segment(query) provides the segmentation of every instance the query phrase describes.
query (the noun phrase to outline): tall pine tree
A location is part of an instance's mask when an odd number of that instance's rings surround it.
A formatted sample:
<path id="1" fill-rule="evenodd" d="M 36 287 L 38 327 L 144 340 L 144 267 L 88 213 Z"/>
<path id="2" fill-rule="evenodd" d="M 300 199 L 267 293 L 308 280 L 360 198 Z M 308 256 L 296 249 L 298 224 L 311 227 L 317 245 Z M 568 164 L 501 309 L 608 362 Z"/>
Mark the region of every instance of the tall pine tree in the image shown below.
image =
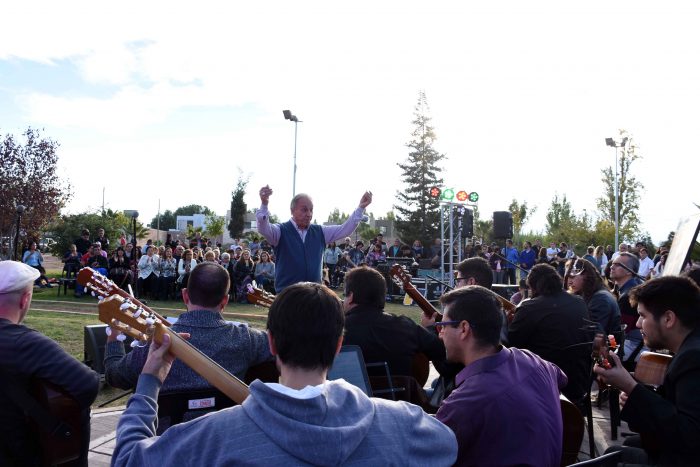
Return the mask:
<path id="1" fill-rule="evenodd" d="M 436 136 L 430 123 L 431 119 L 427 114 L 429 110 L 424 90 L 421 91 L 414 113 L 415 117 L 412 123 L 415 125 L 411 140 L 407 145 L 410 150 L 407 160 L 403 163 L 397 163 L 402 171 L 402 176 L 405 186 L 404 190 L 397 192 L 398 203 L 393 207 L 397 210 L 396 226 L 402 241 L 410 244 L 417 239 L 421 240 L 424 245 L 431 245 L 434 238 L 439 237 L 440 227 L 440 221 L 439 200 L 429 196 L 429 189 L 434 186 L 442 186 L 443 180 L 440 176 L 442 169 L 438 164 L 447 156 L 436 151 L 433 147 Z"/>
<path id="2" fill-rule="evenodd" d="M 245 225 L 245 217 L 247 210 L 247 206 L 244 200 L 245 191 L 248 183 L 248 178 L 243 177 L 242 173 L 239 173 L 238 181 L 234 190 L 232 193 L 232 199 L 230 207 L 230 220 L 227 227 L 230 237 L 237 239 L 242 236 Z"/>

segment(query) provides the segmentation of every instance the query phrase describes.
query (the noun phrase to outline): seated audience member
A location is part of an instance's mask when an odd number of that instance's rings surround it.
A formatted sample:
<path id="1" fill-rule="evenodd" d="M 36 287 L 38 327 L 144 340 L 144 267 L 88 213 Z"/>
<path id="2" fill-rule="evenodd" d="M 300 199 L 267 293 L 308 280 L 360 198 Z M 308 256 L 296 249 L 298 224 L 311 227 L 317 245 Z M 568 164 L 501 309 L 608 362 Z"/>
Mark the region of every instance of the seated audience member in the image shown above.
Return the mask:
<path id="1" fill-rule="evenodd" d="M 566 267 L 565 283 L 572 294 L 582 297 L 587 306 L 591 320 L 598 325 L 600 331 L 607 335 L 619 333 L 621 329 L 621 317 L 619 307 L 615 298 L 603 283 L 597 265 L 587 260 L 579 258 L 571 261 Z"/>
<path id="2" fill-rule="evenodd" d="M 231 260 L 231 256 L 229 252 L 224 252 L 221 256 L 221 265 L 229 274 L 230 280 L 233 285 L 234 279 L 234 269 L 235 264 Z"/>
<path id="3" fill-rule="evenodd" d="M 279 383 L 266 383 L 256 380 L 250 386 L 250 394 L 243 404 L 170 428 L 161 438 L 155 437 L 154 423 L 158 412 L 154 403 L 173 359 L 168 353 L 169 339 L 160 346 L 154 344 L 139 379 L 136 391 L 120 420 L 113 459 L 114 465 L 139 466 L 152 464 L 167 465 L 421 465 L 441 466 L 454 464 L 457 448 L 454 435 L 449 429 L 414 405 L 368 397 L 359 389 L 342 380 L 326 381 L 326 374 L 341 346 L 344 319 L 341 304 L 333 292 L 320 284 L 300 283 L 285 288 L 276 298 L 269 311 L 267 327 L 269 344 L 281 374 Z"/>
<path id="4" fill-rule="evenodd" d="M 450 292 L 442 296 L 440 300 L 444 307 L 444 320 L 435 324 L 445 345 L 448 360 L 465 366 L 456 378 L 456 387 L 440 406 L 436 418 L 450 427 L 457 437 L 459 451 L 456 465 L 511 465 L 560 466 L 562 451 L 562 422 L 559 395 L 559 389 L 566 384 L 567 378 L 558 367 L 526 350 L 502 347 L 499 342 L 502 320 L 501 306 L 495 294 L 481 286 L 471 285 Z"/>
<path id="5" fill-rule="evenodd" d="M 159 264 L 158 287 L 159 300 L 168 300 L 172 285 L 174 284 L 177 277 L 177 263 L 173 255 L 172 249 L 168 245 L 165 249 L 164 256 L 160 258 Z"/>
<path id="6" fill-rule="evenodd" d="M 382 245 L 378 242 L 373 245 L 371 251 L 367 255 L 365 259 L 368 266 L 373 267 L 377 267 L 379 263 L 383 263 L 386 262 L 386 258 L 385 254 L 382 250 Z"/>
<path id="7" fill-rule="evenodd" d="M 120 288 L 124 290 L 128 290 L 128 286 L 131 282 L 131 271 L 129 261 L 126 257 L 124 248 L 120 245 L 115 251 L 112 257 L 109 261 L 109 276 L 114 283 Z"/>
<path id="8" fill-rule="evenodd" d="M 526 280 L 531 293 L 531 299 L 521 303 L 508 330 L 508 341 L 510 346 L 529 350 L 562 369 L 568 378 L 568 385 L 561 391 L 565 396 L 577 405 L 590 390 L 590 345 L 583 345 L 591 340 L 584 330 L 588 313 L 585 302 L 579 297 L 569 294 L 563 290 L 562 278 L 552 266 L 541 264 L 533 267 Z"/>
<path id="9" fill-rule="evenodd" d="M 177 322 L 172 327 L 173 331 L 190 334 L 189 342 L 194 346 L 239 378 L 243 379 L 248 367 L 269 360 L 271 356 L 264 332 L 250 328 L 246 325 L 238 325 L 225 321 L 221 314 L 227 303 L 230 284 L 229 276 L 220 265 L 213 263 L 203 263 L 192 269 L 187 286 L 181 293 L 188 311 L 180 315 Z M 112 386 L 125 389 L 134 388 L 147 357 L 148 347 L 137 347 L 125 355 L 124 343 L 117 341 L 117 332 L 113 332 L 108 338 L 105 350 L 105 380 Z M 174 364 L 169 376 L 163 385 L 163 391 L 173 391 L 205 388 L 210 387 L 209 383 L 184 364 L 178 361 Z"/>
<path id="10" fill-rule="evenodd" d="M 423 258 L 424 254 L 424 249 L 420 240 L 414 240 L 412 248 L 416 260 L 421 259 Z"/>
<path id="11" fill-rule="evenodd" d="M 393 245 L 387 249 L 386 257 L 399 257 L 402 249 L 400 240 L 398 238 L 394 239 Z"/>
<path id="12" fill-rule="evenodd" d="M 84 436 L 80 458 L 72 465 L 87 466 L 87 457 L 90 425 L 89 421 L 90 407 L 97 395 L 99 386 L 99 375 L 67 353 L 53 340 L 22 324 L 29 310 L 33 292 L 33 283 L 39 276 L 39 271 L 16 261 L 1 261 L 0 266 L 0 397 L 0 466 L 28 466 L 43 465 L 37 430 L 31 424 L 26 412 L 27 408 L 22 401 L 16 400 L 6 392 L 12 385 L 17 392 L 29 394 L 33 378 L 47 381 L 59 387 L 79 405 L 81 426 Z"/>
<path id="13" fill-rule="evenodd" d="M 640 435 L 627 438 L 624 443 L 622 461 L 626 463 L 683 466 L 698 465 L 697 445 L 700 438 L 700 356 L 700 289 L 689 278 L 668 276 L 651 280 L 631 290 L 628 297 L 637 307 L 639 316 L 636 325 L 641 331 L 646 346 L 655 349 L 667 349 L 675 355 L 666 371 L 663 383 L 656 392 L 637 382 L 624 368 L 616 354 L 610 352 L 609 357 L 614 365 L 609 370 L 596 365 L 594 371 L 603 381 L 616 387 L 621 391 L 620 402 L 623 407 L 620 418 Z"/>
<path id="14" fill-rule="evenodd" d="M 101 249 L 101 245 L 99 242 L 95 242 L 91 250 L 88 255 L 84 260 L 84 264 L 89 267 L 93 269 L 106 276 L 108 275 L 109 263 L 105 252 Z"/>
<path id="15" fill-rule="evenodd" d="M 70 265 L 72 271 L 76 272 L 80 269 L 81 265 L 81 256 L 78 252 L 75 244 L 71 244 L 68 251 L 64 256 L 62 261 L 66 266 Z"/>
<path id="16" fill-rule="evenodd" d="M 247 285 L 252 283 L 254 278 L 255 264 L 251 257 L 249 250 L 245 249 L 242 253 L 240 258 L 236 263 L 234 267 L 234 283 L 237 299 L 239 303 L 247 303 Z"/>
<path id="17" fill-rule="evenodd" d="M 376 270 L 363 266 L 351 270 L 346 274 L 344 308 L 346 317 L 344 344 L 361 346 L 365 363 L 387 362 L 392 375 L 403 375 L 412 376 L 412 361 L 415 354 L 422 353 L 430 360 L 441 363 L 445 358 L 445 349 L 437 336 L 405 316 L 398 316 L 384 312 L 387 287 L 384 277 Z M 384 375 L 384 369 L 369 368 L 369 372 L 376 371 L 376 375 Z"/>
<path id="18" fill-rule="evenodd" d="M 364 263 L 364 259 L 365 257 L 363 249 L 364 245 L 362 241 L 357 241 L 354 248 L 352 248 L 345 253 L 344 256 L 348 264 L 346 265 L 350 268 L 353 268 L 359 266 Z"/>
<path id="19" fill-rule="evenodd" d="M 188 278 L 191 272 L 197 266 L 197 262 L 193 258 L 193 254 L 192 250 L 188 249 L 184 250 L 182 259 L 178 265 L 178 277 L 177 282 L 181 288 L 187 287 Z"/>
<path id="20" fill-rule="evenodd" d="M 31 242 L 28 250 L 23 253 L 22 262 L 27 265 L 37 270 L 40 274 L 34 284 L 41 287 L 51 287 L 51 284 L 48 283 L 48 279 L 45 275 L 45 270 L 43 266 L 43 257 L 41 253 L 37 248 L 37 242 Z"/>
<path id="21" fill-rule="evenodd" d="M 155 254 L 156 248 L 153 246 L 148 247 L 146 254 L 138 261 L 137 293 L 139 297 L 145 297 L 147 293 L 149 293 L 154 296 L 156 295 L 156 290 L 159 274 L 159 264 L 160 260 L 159 256 Z"/>
<path id="22" fill-rule="evenodd" d="M 266 290 L 274 290 L 274 284 L 275 264 L 271 261 L 269 253 L 263 250 L 260 253 L 260 262 L 257 263 L 255 267 L 255 279 L 259 287 L 261 287 Z"/>

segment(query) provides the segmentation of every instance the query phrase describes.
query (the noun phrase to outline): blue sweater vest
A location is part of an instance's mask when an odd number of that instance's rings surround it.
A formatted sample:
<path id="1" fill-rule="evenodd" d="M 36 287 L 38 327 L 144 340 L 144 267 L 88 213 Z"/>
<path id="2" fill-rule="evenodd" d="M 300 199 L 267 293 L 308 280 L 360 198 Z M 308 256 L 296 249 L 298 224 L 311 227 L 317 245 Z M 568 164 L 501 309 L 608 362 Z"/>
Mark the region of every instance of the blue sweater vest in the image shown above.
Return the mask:
<path id="1" fill-rule="evenodd" d="M 276 261 L 275 278 L 275 287 L 277 294 L 285 288 L 296 283 L 305 281 L 321 283 L 321 276 L 322 257 L 325 246 L 325 237 L 320 225 L 310 225 L 303 243 L 300 236 L 292 222 L 288 221 L 280 225 L 281 233 L 279 241 L 275 248 Z"/>

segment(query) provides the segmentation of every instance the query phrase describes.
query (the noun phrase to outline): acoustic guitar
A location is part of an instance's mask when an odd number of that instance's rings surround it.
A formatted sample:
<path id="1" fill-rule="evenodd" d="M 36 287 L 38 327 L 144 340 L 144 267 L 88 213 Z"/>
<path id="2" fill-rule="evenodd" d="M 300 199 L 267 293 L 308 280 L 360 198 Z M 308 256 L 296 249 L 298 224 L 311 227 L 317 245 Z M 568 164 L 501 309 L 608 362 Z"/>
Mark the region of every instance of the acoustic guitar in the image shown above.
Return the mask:
<path id="1" fill-rule="evenodd" d="M 254 281 L 253 283 L 247 285 L 247 292 L 246 294 L 248 302 L 252 304 L 261 306 L 269 309 L 276 296 L 258 287 Z"/>
<path id="2" fill-rule="evenodd" d="M 116 295 L 120 296 L 127 301 L 134 304 L 141 309 L 148 309 L 149 313 L 155 316 L 162 322 L 164 326 L 170 327 L 171 325 L 167 320 L 149 308 L 137 299 L 119 287 L 112 281 L 95 270 L 89 267 L 84 267 L 79 271 L 76 279 L 78 283 L 91 291 L 93 295 L 100 299 L 104 298 L 111 295 Z"/>
<path id="3" fill-rule="evenodd" d="M 33 427 L 38 436 L 43 465 L 52 465 L 61 464 L 76 459 L 82 454 L 83 444 L 83 438 L 89 434 L 81 430 L 88 422 L 89 410 L 82 410 L 76 401 L 60 387 L 42 379 L 32 380 L 31 395 L 43 408 L 46 412 L 62 423 L 63 431 L 52 434 L 41 428 L 34 422 L 32 422 Z"/>
<path id="4" fill-rule="evenodd" d="M 100 321 L 119 331 L 132 337 L 136 341 L 146 344 L 152 339 L 161 344 L 164 336 L 167 332 L 171 339 L 170 353 L 179 359 L 229 398 L 239 404 L 243 402 L 249 394 L 248 386 L 220 365 L 193 346 L 177 333 L 168 328 L 160 318 L 144 305 L 139 306 L 118 295 L 112 295 L 100 301 L 98 305 Z"/>

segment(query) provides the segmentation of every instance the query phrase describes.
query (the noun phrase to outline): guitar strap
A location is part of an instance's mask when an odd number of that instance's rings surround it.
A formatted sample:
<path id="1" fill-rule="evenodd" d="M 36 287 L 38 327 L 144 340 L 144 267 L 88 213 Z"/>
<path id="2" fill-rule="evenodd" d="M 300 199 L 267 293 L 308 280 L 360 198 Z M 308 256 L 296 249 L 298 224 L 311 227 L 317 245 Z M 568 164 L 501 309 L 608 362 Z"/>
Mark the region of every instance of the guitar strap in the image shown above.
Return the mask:
<path id="1" fill-rule="evenodd" d="M 54 437 L 66 439 L 71 438 L 73 431 L 72 427 L 56 417 L 39 404 L 36 399 L 24 391 L 16 380 L 2 369 L 0 367 L 0 377 L 2 377 L 2 384 L 0 384 L 0 390 L 3 391 L 12 402 L 26 412 L 39 427 L 45 432 Z"/>

